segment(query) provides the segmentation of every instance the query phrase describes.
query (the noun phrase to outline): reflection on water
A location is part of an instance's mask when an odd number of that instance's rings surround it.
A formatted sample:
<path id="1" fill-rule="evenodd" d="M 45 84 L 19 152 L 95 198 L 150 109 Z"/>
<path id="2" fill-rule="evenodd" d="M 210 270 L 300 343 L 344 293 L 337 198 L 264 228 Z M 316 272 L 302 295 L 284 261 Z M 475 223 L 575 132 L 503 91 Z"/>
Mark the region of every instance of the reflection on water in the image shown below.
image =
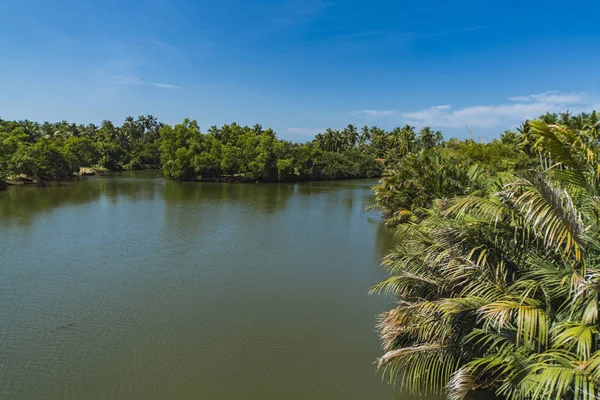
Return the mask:
<path id="1" fill-rule="evenodd" d="M 371 181 L 321 182 L 297 184 L 226 184 L 180 183 L 163 180 L 154 170 L 38 187 L 13 187 L 0 194 L 0 240 L 3 252 L 0 262 L 0 377 L 0 398 L 13 399 L 339 399 L 393 399 L 393 392 L 375 372 L 373 361 L 380 351 L 374 330 L 375 316 L 389 305 L 389 300 L 366 296 L 367 289 L 380 278 L 379 259 L 389 245 L 390 233 L 373 220 L 377 213 L 363 211 L 370 200 Z"/>
<path id="2" fill-rule="evenodd" d="M 381 221 L 378 217 L 369 218 L 369 222 L 371 222 L 374 226 L 376 238 L 375 242 L 376 242 L 375 250 L 376 250 L 379 259 L 383 259 L 395 245 L 396 241 L 395 234 L 394 236 L 395 230 L 393 227 L 389 227 L 381 223 Z M 385 272 L 382 268 L 380 272 Z"/>

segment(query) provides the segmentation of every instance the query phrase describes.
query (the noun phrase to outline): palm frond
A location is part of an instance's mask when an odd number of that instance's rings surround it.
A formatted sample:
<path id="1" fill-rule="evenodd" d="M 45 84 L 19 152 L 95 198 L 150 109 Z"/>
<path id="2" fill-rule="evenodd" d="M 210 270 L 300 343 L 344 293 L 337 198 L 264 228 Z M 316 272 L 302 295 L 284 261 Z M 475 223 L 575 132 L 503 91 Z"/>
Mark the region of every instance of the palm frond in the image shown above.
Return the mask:
<path id="1" fill-rule="evenodd" d="M 581 234 L 585 231 L 581 215 L 575 207 L 568 193 L 555 187 L 542 177 L 538 175 L 532 175 L 529 179 L 521 178 L 510 185 L 506 195 L 524 215 L 527 222 L 548 248 L 562 249 L 566 255 L 573 253 L 576 260 L 579 261 L 581 256 Z"/>

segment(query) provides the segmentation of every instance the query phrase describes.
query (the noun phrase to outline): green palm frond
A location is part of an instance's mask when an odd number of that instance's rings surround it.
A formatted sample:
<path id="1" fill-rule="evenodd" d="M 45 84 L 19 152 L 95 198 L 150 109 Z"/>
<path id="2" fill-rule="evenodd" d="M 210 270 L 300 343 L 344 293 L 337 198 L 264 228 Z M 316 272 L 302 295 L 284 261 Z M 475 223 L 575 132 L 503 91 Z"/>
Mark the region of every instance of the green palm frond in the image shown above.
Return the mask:
<path id="1" fill-rule="evenodd" d="M 446 210 L 446 215 L 452 215 L 458 218 L 464 218 L 468 216 L 489 220 L 496 222 L 508 216 L 512 216 L 513 211 L 511 208 L 494 198 L 485 198 L 468 196 L 456 198 L 452 201 L 452 205 Z"/>
<path id="2" fill-rule="evenodd" d="M 532 175 L 530 179 L 522 178 L 517 180 L 510 185 L 506 195 L 523 214 L 527 223 L 531 228 L 543 241 L 548 248 L 562 249 L 566 255 L 573 253 L 576 260 L 579 261 L 581 256 L 581 247 L 582 241 L 581 236 L 584 231 L 584 226 L 581 215 L 575 207 L 569 194 L 553 185 L 539 175 Z"/>
<path id="3" fill-rule="evenodd" d="M 380 293 L 388 295 L 394 295 L 402 297 L 407 295 L 406 290 L 410 290 L 411 287 L 416 284 L 420 284 L 433 287 L 439 287 L 440 283 L 434 279 L 421 275 L 412 274 L 407 272 L 403 272 L 398 275 L 391 276 L 380 283 L 372 287 L 369 294 Z"/>
<path id="4" fill-rule="evenodd" d="M 550 318 L 544 309 L 540 307 L 540 302 L 536 300 L 527 298 L 523 298 L 519 300 L 503 299 L 493 303 L 487 304 L 479 309 L 479 315 L 483 323 L 484 328 L 500 331 L 504 329 L 516 329 L 516 343 L 521 344 L 526 347 L 530 347 L 534 345 L 541 347 L 547 344 L 550 325 Z"/>
<path id="5" fill-rule="evenodd" d="M 580 187 L 584 187 L 588 184 L 583 173 L 584 167 L 581 158 L 576 156 L 582 153 L 586 154 L 587 160 L 587 150 L 580 137 L 572 131 L 558 125 L 547 124 L 540 121 L 532 121 L 530 124 L 530 134 L 536 138 L 533 147 L 541 153 L 549 155 L 552 160 L 555 164 L 569 168 L 577 178 L 577 182 Z"/>
<path id="6" fill-rule="evenodd" d="M 402 348 L 385 353 L 378 361 L 379 368 L 392 380 L 399 375 L 401 387 L 406 388 L 408 391 L 424 395 L 429 393 L 438 394 L 443 392 L 447 383 L 456 367 L 459 361 L 451 350 L 446 346 L 435 343 L 426 343 L 415 346 Z"/>
<path id="7" fill-rule="evenodd" d="M 569 397 L 587 400 L 596 399 L 598 394 L 596 387 L 597 383 L 593 375 L 586 371 L 587 364 L 568 351 L 556 349 L 533 355 L 528 359 L 526 367 L 520 372 L 523 376 L 516 386 L 521 389 L 518 398 L 537 400 L 548 399 L 563 399 Z M 502 394 L 507 394 L 506 389 L 510 386 L 505 383 L 498 391 Z"/>
<path id="8" fill-rule="evenodd" d="M 558 348 L 564 348 L 570 350 L 575 350 L 575 352 L 582 360 L 587 361 L 590 357 L 595 344 L 596 335 L 598 334 L 598 327 L 595 325 L 579 324 L 570 322 L 558 324 L 554 330 L 553 336 L 554 346 Z"/>
<path id="9" fill-rule="evenodd" d="M 380 317 L 378 327 L 385 353 L 378 363 L 390 380 L 398 379 L 402 386 L 414 394 L 445 392 L 449 400 L 465 399 L 470 393 L 484 392 L 509 400 L 597 400 L 600 395 L 600 325 L 599 312 L 600 288 L 600 167 L 597 163 L 598 137 L 560 126 L 534 121 L 526 126 L 527 145 L 540 154 L 542 170 L 524 172 L 515 177 L 493 183 L 495 194 L 480 196 L 473 194 L 448 200 L 441 197 L 427 210 L 418 207 L 410 208 L 414 218 L 399 224 L 396 232 L 397 245 L 382 263 L 391 276 L 372 289 L 397 297 L 398 306 Z M 452 166 L 431 158 L 423 171 L 430 174 L 449 170 Z M 404 171 L 403 187 L 413 190 L 419 186 L 416 177 Z M 386 190 L 397 190 L 399 174 L 390 172 Z M 478 179 L 478 166 L 467 168 L 467 179 Z M 403 207 L 389 206 L 390 213 Z M 390 193 L 382 191 L 380 197 Z"/>

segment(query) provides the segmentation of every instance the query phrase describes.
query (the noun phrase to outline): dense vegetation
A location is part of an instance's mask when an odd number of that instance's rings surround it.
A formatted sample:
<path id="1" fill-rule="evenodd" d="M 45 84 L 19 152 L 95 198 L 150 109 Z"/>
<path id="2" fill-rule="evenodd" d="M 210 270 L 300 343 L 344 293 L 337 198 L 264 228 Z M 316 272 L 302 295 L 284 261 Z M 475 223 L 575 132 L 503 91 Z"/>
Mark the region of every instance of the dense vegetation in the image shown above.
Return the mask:
<path id="1" fill-rule="evenodd" d="M 370 153 L 367 145 L 360 147 L 358 142 L 346 134 L 350 129 L 339 132 L 330 130 L 335 140 L 334 144 L 316 138 L 313 142 L 300 144 L 278 139 L 271 129 L 264 130 L 260 125 L 245 127 L 235 124 L 225 125 L 220 128 L 213 126 L 203 135 L 195 121 L 185 120 L 182 124 L 178 124 L 173 127 L 165 126 L 161 131 L 161 140 L 160 151 L 163 168 L 167 176 L 180 180 L 191 180 L 232 179 L 266 181 L 323 180 L 371 177 L 380 177 L 383 167 Z"/>
<path id="2" fill-rule="evenodd" d="M 524 123 L 517 132 L 506 132 L 501 139 L 485 145 L 471 142 L 451 143 L 405 157 L 389 167 L 375 191 L 378 203 L 388 224 L 396 225 L 398 242 L 383 263 L 391 275 L 372 290 L 396 296 L 397 306 L 381 316 L 379 328 L 385 352 L 378 364 L 392 380 L 398 379 L 402 386 L 416 394 L 427 392 L 445 392 L 449 399 L 462 399 L 477 392 L 489 398 L 518 399 L 596 399 L 600 393 L 600 353 L 598 307 L 600 291 L 600 168 L 599 159 L 600 122 L 596 112 L 574 116 L 547 114 L 534 121 Z"/>
<path id="3" fill-rule="evenodd" d="M 100 126 L 71 124 L 65 121 L 57 123 L 36 123 L 29 121 L 0 121 L 0 179 L 29 179 L 40 181 L 67 179 L 85 168 L 91 171 L 118 171 L 126 169 L 162 168 L 167 176 L 179 180 L 237 180 L 268 181 L 323 180 L 374 177 L 381 176 L 384 160 L 396 161 L 413 152 L 434 148 L 442 143 L 441 134 L 425 127 L 418 134 L 409 126 L 388 131 L 375 127 L 363 127 L 360 132 L 352 124 L 342 130 L 329 129 L 309 142 L 301 144 L 278 139 L 273 131 L 257 124 L 251 127 L 234 124 L 219 127 L 213 126 L 204 134 L 195 121 L 186 120 L 173 126 L 161 123 L 152 116 L 141 116 L 137 120 L 129 116 L 120 127 L 104 120 Z"/>
<path id="4" fill-rule="evenodd" d="M 103 121 L 100 128 L 92 124 L 86 125 L 70 124 L 66 122 L 40 124 L 29 121 L 5 121 L 0 119 L 0 179 L 10 177 L 26 177 L 37 181 L 58 180 L 70 177 L 84 167 L 93 167 L 100 170 L 115 171 L 126 169 L 139 169 L 160 166 L 160 160 L 158 151 L 160 136 L 159 132 L 163 125 L 150 115 L 136 120 L 129 116 L 120 128 L 109 121 Z"/>

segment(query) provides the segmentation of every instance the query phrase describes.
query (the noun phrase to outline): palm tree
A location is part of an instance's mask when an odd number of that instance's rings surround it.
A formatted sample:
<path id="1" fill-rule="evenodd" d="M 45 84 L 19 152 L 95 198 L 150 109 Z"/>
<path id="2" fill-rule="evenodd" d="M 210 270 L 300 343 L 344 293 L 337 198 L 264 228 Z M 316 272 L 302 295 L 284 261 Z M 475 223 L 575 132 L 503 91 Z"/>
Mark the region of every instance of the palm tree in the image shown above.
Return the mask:
<path id="1" fill-rule="evenodd" d="M 155 116 L 151 115 L 148 115 L 144 116 L 139 116 L 137 120 L 138 124 L 140 124 L 143 128 L 143 133 L 146 134 L 149 132 L 153 133 L 159 129 L 162 124 L 159 123 L 157 118 Z"/>
<path id="2" fill-rule="evenodd" d="M 22 120 L 24 121 L 19 121 L 19 125 L 22 127 L 24 132 L 31 138 L 35 140 L 36 140 L 44 135 L 44 133 L 41 129 L 39 125 L 39 124 L 29 120 Z M 53 131 L 52 134 L 54 133 Z"/>
<path id="3" fill-rule="evenodd" d="M 436 146 L 437 146 L 441 145 L 444 139 L 443 140 L 443 135 L 441 131 L 437 130 L 439 131 L 435 131 L 435 134 L 434 132 Z"/>
<path id="4" fill-rule="evenodd" d="M 399 142 L 398 143 L 401 154 L 406 154 L 410 153 L 414 151 L 416 138 L 415 135 L 414 128 L 406 124 L 398 133 L 398 138 Z"/>
<path id="5" fill-rule="evenodd" d="M 352 148 L 356 147 L 357 143 L 358 143 L 359 135 L 357 129 L 354 125 L 350 124 L 344 129 L 343 134 L 346 143 Z"/>
<path id="6" fill-rule="evenodd" d="M 221 131 L 216 125 L 212 125 L 208 130 L 208 132 L 207 133 L 211 135 L 220 140 L 221 136 Z"/>
<path id="7" fill-rule="evenodd" d="M 380 144 L 375 132 L 373 132 L 372 139 L 373 143 L 378 142 L 378 153 L 385 152 L 385 158 L 400 158 L 410 153 L 414 150 L 415 136 L 413 127 L 407 125 L 403 128 L 397 127 L 385 135 L 385 142 Z"/>
<path id="8" fill-rule="evenodd" d="M 383 263 L 391 276 L 375 287 L 373 291 L 393 294 L 398 300 L 398 306 L 381 316 L 379 329 L 385 352 L 378 364 L 392 380 L 397 378 L 403 386 L 415 393 L 446 392 L 449 399 L 461 399 L 473 392 L 486 392 L 492 397 L 518 400 L 567 399 L 593 400 L 600 396 L 600 353 L 598 307 L 600 292 L 600 223 L 600 178 L 597 159 L 597 143 L 587 144 L 585 138 L 566 127 L 533 121 L 528 126 L 532 147 L 544 160 L 544 169 L 525 172 L 489 198 L 470 196 L 451 201 L 437 200 L 421 222 L 400 225 L 398 236 L 402 239 Z"/>
<path id="9" fill-rule="evenodd" d="M 398 149 L 401 145 L 401 128 L 397 127 L 396 127 L 387 135 L 389 147 L 393 149 Z"/>
<path id="10" fill-rule="evenodd" d="M 319 133 L 320 134 L 316 134 L 314 139 L 313 141 L 321 150 L 325 150 L 325 139 L 323 134 Z"/>
<path id="11" fill-rule="evenodd" d="M 555 113 L 548 113 L 547 111 L 547 113 L 541 116 L 540 117 L 539 119 L 543 122 L 544 122 L 548 124 L 554 124 L 558 123 L 558 115 Z"/>
<path id="12" fill-rule="evenodd" d="M 340 137 L 339 132 L 334 130 L 328 127 L 326 131 L 323 135 L 323 149 L 326 151 L 338 151 L 341 144 L 339 139 Z"/>
<path id="13" fill-rule="evenodd" d="M 432 129 L 428 126 L 424 127 L 423 127 L 419 133 L 418 141 L 421 148 L 424 149 L 430 149 L 436 146 L 436 136 Z"/>
<path id="14" fill-rule="evenodd" d="M 586 116 L 583 128 L 587 133 L 590 137 L 590 138 L 597 141 L 600 133 L 600 118 L 595 110 L 590 113 L 590 114 Z"/>
<path id="15" fill-rule="evenodd" d="M 530 141 L 530 121 L 526 120 L 517 128 L 517 132 L 521 135 L 521 145 L 524 151 L 528 156 L 532 156 L 532 144 Z M 543 120 L 541 116 L 539 120 Z M 550 114 L 546 114 L 547 117 Z"/>
<path id="16" fill-rule="evenodd" d="M 379 209 L 386 225 L 396 225 L 410 220 L 417 221 L 416 215 L 422 213 L 422 209 L 431 207 L 435 199 L 470 193 L 484 193 L 489 180 L 484 173 L 483 168 L 476 164 L 471 165 L 444 156 L 441 151 L 435 149 L 428 152 L 408 153 L 392 168 L 385 171 L 378 185 L 373 187 L 376 203 L 369 208 Z"/>
<path id="17" fill-rule="evenodd" d="M 127 116 L 125 121 L 121 128 L 123 132 L 124 137 L 129 141 L 137 141 L 141 139 L 144 133 L 144 127 L 145 119 L 140 119 L 136 120 L 131 116 Z"/>
<path id="18" fill-rule="evenodd" d="M 581 113 L 581 114 L 571 116 L 568 126 L 575 130 L 580 130 L 584 129 L 585 121 L 588 117 L 589 116 L 585 113 Z"/>
<path id="19" fill-rule="evenodd" d="M 559 115 L 559 123 L 563 125 L 564 126 L 570 126 L 571 120 L 571 115 L 569 111 L 565 111 L 567 112 L 561 113 Z"/>
<path id="20" fill-rule="evenodd" d="M 371 139 L 371 133 L 368 126 L 364 125 L 361 131 L 359 142 L 362 144 L 367 144 Z"/>

